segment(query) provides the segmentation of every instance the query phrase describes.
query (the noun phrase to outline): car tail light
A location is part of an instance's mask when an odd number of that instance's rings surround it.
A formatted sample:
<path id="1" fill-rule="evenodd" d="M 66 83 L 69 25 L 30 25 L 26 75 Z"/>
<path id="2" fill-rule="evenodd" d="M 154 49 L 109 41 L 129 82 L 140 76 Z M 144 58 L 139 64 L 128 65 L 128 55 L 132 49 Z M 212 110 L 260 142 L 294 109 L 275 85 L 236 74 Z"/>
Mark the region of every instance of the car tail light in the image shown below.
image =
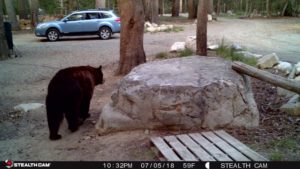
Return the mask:
<path id="1" fill-rule="evenodd" d="M 116 22 L 121 23 L 121 19 L 119 18 L 115 19 Z"/>

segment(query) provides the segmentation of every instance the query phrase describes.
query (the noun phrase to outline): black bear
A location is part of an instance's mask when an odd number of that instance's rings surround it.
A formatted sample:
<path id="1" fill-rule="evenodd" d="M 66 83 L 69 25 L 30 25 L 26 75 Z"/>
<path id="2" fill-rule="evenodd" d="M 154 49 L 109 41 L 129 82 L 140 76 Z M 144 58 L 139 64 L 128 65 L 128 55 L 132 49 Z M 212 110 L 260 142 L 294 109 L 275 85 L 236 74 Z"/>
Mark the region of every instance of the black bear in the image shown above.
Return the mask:
<path id="1" fill-rule="evenodd" d="M 72 132 L 76 131 L 86 118 L 90 117 L 89 111 L 90 101 L 92 97 L 93 93 L 94 87 L 99 84 L 103 84 L 104 80 L 103 79 L 102 66 L 96 68 L 89 66 L 81 66 L 77 67 L 72 67 L 60 70 L 56 74 L 52 79 L 49 84 L 48 89 L 48 93 L 46 97 L 46 106 L 48 125 L 50 133 L 49 140 L 57 140 L 62 137 L 58 133 L 59 127 L 65 115 L 68 123 L 68 127 Z"/>

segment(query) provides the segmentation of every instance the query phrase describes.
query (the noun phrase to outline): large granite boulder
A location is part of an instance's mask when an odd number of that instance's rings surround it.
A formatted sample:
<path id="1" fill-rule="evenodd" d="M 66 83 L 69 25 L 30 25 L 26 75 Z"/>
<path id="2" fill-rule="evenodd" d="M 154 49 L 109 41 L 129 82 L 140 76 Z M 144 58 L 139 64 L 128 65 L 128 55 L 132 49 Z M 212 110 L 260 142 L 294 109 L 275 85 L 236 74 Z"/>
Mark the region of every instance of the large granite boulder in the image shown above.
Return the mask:
<path id="1" fill-rule="evenodd" d="M 231 69 L 231 62 L 218 57 L 209 57 L 191 56 L 193 57 L 171 59 L 167 60 L 151 62 L 138 66 L 122 79 L 112 96 L 112 102 L 104 106 L 98 122 L 96 126 L 100 134 L 112 131 L 116 131 L 132 129 L 188 129 L 207 128 L 212 129 L 230 126 L 234 126 L 257 127 L 259 122 L 259 114 L 253 96 L 248 78 L 237 73 Z"/>

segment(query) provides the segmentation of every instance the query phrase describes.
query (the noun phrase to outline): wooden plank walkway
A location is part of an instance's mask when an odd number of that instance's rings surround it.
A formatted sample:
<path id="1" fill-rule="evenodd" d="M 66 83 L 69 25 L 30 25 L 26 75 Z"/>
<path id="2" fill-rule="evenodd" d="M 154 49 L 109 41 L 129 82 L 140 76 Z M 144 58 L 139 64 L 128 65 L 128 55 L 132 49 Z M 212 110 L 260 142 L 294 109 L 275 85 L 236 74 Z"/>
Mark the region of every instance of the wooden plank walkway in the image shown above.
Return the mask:
<path id="1" fill-rule="evenodd" d="M 157 137 L 151 138 L 151 141 L 158 150 L 166 160 L 171 161 L 268 161 L 268 160 L 254 151 L 224 131 L 219 129 L 218 131 L 197 133 L 184 134 L 173 136 Z"/>

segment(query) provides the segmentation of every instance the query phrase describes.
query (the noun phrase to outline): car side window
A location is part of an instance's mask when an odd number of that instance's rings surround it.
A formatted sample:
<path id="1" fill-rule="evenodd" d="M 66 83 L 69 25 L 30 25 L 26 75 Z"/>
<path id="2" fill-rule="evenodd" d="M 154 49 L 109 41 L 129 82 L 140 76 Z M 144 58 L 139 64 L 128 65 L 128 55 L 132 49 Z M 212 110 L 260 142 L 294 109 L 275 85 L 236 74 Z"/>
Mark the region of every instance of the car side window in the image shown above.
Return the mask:
<path id="1" fill-rule="evenodd" d="M 80 13 L 78 14 L 74 14 L 68 17 L 68 20 L 71 21 L 75 21 L 84 20 L 85 18 L 85 14 L 84 13 Z"/>
<path id="2" fill-rule="evenodd" d="M 87 13 L 86 16 L 87 21 L 89 19 L 99 19 L 100 17 L 99 18 L 99 13 Z"/>
<path id="3" fill-rule="evenodd" d="M 113 16 L 107 13 L 102 13 L 100 14 L 102 19 L 109 18 L 111 18 Z"/>

